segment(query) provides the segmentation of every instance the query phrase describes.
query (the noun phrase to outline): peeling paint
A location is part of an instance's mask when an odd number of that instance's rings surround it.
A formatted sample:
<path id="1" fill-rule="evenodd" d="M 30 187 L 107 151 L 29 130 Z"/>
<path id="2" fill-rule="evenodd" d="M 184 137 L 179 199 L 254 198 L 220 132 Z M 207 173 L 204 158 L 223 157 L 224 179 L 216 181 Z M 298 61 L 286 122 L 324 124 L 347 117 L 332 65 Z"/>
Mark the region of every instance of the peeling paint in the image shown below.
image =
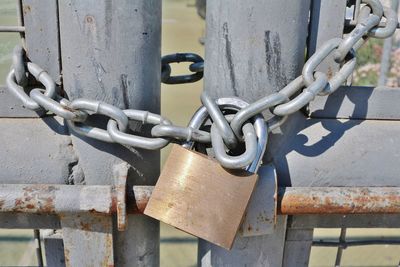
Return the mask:
<path id="1" fill-rule="evenodd" d="M 287 188 L 280 191 L 280 213 L 289 215 L 298 214 L 361 214 L 400 213 L 400 188 L 392 187 L 316 187 L 312 188 Z"/>

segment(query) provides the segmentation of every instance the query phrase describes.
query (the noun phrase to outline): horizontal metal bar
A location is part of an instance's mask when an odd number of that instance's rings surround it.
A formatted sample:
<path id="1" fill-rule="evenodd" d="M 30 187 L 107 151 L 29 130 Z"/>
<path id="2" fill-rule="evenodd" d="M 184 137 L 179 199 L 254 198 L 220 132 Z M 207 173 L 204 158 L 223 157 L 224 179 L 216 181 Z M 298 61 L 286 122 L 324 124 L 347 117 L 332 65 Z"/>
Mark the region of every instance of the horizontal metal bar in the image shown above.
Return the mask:
<path id="1" fill-rule="evenodd" d="M 282 214 L 288 215 L 309 214 L 391 214 L 400 213 L 400 187 L 292 187 L 280 188 L 279 192 L 278 211 Z"/>
<path id="2" fill-rule="evenodd" d="M 3 32 L 14 32 L 21 33 L 25 32 L 25 27 L 23 26 L 0 26 L 0 33 Z"/>
<path id="3" fill-rule="evenodd" d="M 326 228 L 337 228 L 341 227 L 354 228 L 400 228 L 400 214 L 331 214 L 311 214 L 306 215 L 299 215 L 289 216 L 288 221 L 288 228 L 295 229 L 303 229 Z"/>
<path id="4" fill-rule="evenodd" d="M 113 188 L 110 186 L 97 186 L 45 184 L 0 184 L 0 212 L 15 212 L 39 214 L 57 214 L 80 213 L 90 213 L 110 215 L 116 210 L 116 197 L 113 193 Z"/>
<path id="5" fill-rule="evenodd" d="M 371 214 L 380 213 L 391 214 L 400 213 L 400 187 L 292 187 L 281 187 L 278 191 L 278 213 L 285 215 L 316 214 Z M 136 196 L 134 208 L 128 212 L 142 213 L 151 195 L 151 186 L 147 187 L 146 190 L 141 189 L 141 186 L 135 186 L 133 190 Z"/>
<path id="6" fill-rule="evenodd" d="M 0 213 L 0 228 L 13 229 L 61 229 L 60 221 L 58 215 L 35 214 L 29 213 L 22 213 L 8 212 Z"/>
<path id="7" fill-rule="evenodd" d="M 312 242 L 312 246 L 325 247 L 340 247 L 345 249 L 345 248 L 353 246 L 357 246 L 378 245 L 400 245 L 400 240 L 391 238 L 389 239 L 376 239 L 360 240 L 346 241 L 342 242 L 334 241 L 326 241 L 322 240 L 314 241 Z"/>
<path id="8" fill-rule="evenodd" d="M 316 214 L 393 214 L 400 213 L 400 187 L 287 187 L 278 189 L 278 213 L 285 215 Z M 117 212 L 117 192 L 113 186 L 58 185 L 47 185 L 1 184 L 0 189 L 0 212 L 16 212 L 40 214 L 93 213 L 109 215 Z M 128 196 L 128 213 L 143 213 L 152 191 L 153 186 L 134 186 L 132 191 Z"/>

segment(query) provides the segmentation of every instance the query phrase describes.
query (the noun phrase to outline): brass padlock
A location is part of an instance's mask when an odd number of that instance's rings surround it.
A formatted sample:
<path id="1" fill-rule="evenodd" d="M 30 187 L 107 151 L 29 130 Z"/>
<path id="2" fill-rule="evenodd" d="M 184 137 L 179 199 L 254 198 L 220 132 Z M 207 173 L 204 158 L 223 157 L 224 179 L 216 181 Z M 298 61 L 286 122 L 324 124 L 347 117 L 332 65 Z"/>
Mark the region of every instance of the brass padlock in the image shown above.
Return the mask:
<path id="1" fill-rule="evenodd" d="M 174 144 L 172 150 L 166 162 L 146 208 L 144 214 L 164 222 L 186 232 L 230 250 L 232 245 L 259 175 L 242 170 L 226 170 L 216 161 L 204 155 Z M 195 124 L 207 117 L 204 109 L 196 114 Z M 239 99 L 219 99 L 219 102 L 236 105 Z"/>

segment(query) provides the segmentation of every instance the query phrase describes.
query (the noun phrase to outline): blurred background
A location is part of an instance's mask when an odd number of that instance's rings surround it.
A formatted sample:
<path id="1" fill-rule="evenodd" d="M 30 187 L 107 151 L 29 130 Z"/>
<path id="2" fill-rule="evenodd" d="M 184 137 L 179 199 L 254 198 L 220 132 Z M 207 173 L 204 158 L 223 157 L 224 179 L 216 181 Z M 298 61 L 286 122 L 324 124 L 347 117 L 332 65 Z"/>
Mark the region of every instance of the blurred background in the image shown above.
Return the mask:
<path id="1" fill-rule="evenodd" d="M 201 43 L 205 34 L 205 23 L 198 14 L 194 0 L 163 0 L 162 39 L 162 55 L 180 52 L 192 52 L 204 56 L 204 47 Z M 200 105 L 199 97 L 203 86 L 202 81 L 186 85 L 168 85 L 162 84 L 162 114 L 169 118 L 177 125 L 186 125 L 192 114 Z M 197 239 L 162 223 L 161 226 L 161 266 L 170 267 L 196 266 L 197 250 Z M 36 266 L 35 247 L 32 230 L 16 230 L 0 229 L 0 266 Z M 343 251 L 342 262 L 341 266 L 399 266 L 400 256 L 400 246 L 394 245 L 372 245 L 374 246 L 351 247 Z M 383 40 L 374 39 L 366 44 L 359 52 L 357 57 L 358 67 L 353 77 L 354 85 L 375 85 L 379 82 L 380 62 L 383 50 Z M 1 33 L 0 38 L 0 84 L 4 84 L 4 79 L 11 65 L 11 52 L 14 46 L 19 40 L 18 34 L 12 33 Z M 400 238 L 400 229 L 348 229 L 346 239 L 351 240 L 360 240 L 372 238 Z M 400 62 L 399 33 L 393 39 L 393 45 L 391 53 L 391 66 L 387 75 L 387 85 L 396 87 L 400 86 Z M 321 267 L 335 265 L 337 248 L 313 247 L 310 256 L 310 266 Z M 0 0 L 0 25 L 17 25 L 15 0 Z M 341 229 L 314 229 L 314 240 L 338 241 Z M 181 72 L 183 74 L 187 67 L 184 62 L 174 66 L 177 74 Z M 162 162 L 171 148 L 167 147 L 162 152 Z M 179 109 L 175 108 L 179 102 Z M 390 6 L 390 1 L 385 1 Z"/>

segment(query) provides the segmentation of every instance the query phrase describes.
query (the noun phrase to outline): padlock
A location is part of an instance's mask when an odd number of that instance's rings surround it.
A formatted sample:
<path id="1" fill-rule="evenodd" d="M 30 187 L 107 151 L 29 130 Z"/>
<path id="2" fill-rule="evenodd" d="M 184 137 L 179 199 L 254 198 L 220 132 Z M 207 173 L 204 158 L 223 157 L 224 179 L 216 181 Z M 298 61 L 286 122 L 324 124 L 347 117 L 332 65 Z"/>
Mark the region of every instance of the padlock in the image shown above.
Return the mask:
<path id="1" fill-rule="evenodd" d="M 268 127 L 263 119 L 259 120 L 255 119 L 254 126 L 258 140 L 257 147 L 257 153 L 256 157 L 260 161 L 253 161 L 253 163 L 246 168 L 248 172 L 258 173 L 259 177 L 256 185 L 256 189 L 253 192 L 244 217 L 240 230 L 242 236 L 247 237 L 271 234 L 274 230 L 276 222 L 277 202 L 277 177 L 275 168 L 272 163 L 262 166 L 259 172 L 260 162 L 265 152 L 268 139 Z M 234 161 L 227 159 L 225 160 L 220 156 L 225 154 L 223 141 L 221 137 L 217 135 L 213 136 L 215 124 L 212 127 L 211 133 L 215 155 L 220 162 L 225 162 L 230 165 L 234 165 Z M 244 108 L 243 103 L 235 103 L 243 108 Z"/>
<path id="2" fill-rule="evenodd" d="M 203 239 L 227 249 L 231 248 L 250 198 L 258 178 L 257 174 L 251 173 L 244 170 L 226 170 L 216 161 L 204 155 L 174 144 L 172 150 L 166 162 L 144 212 L 147 215 Z M 201 123 L 207 118 L 207 111 L 203 108 L 196 113 L 190 126 L 200 127 Z M 229 106 L 237 109 L 243 107 L 238 105 L 239 98 L 225 98 L 217 100 L 220 106 Z M 259 125 L 265 125 L 263 118 L 258 116 Z M 259 153 L 256 160 L 258 165 L 263 153 Z"/>

